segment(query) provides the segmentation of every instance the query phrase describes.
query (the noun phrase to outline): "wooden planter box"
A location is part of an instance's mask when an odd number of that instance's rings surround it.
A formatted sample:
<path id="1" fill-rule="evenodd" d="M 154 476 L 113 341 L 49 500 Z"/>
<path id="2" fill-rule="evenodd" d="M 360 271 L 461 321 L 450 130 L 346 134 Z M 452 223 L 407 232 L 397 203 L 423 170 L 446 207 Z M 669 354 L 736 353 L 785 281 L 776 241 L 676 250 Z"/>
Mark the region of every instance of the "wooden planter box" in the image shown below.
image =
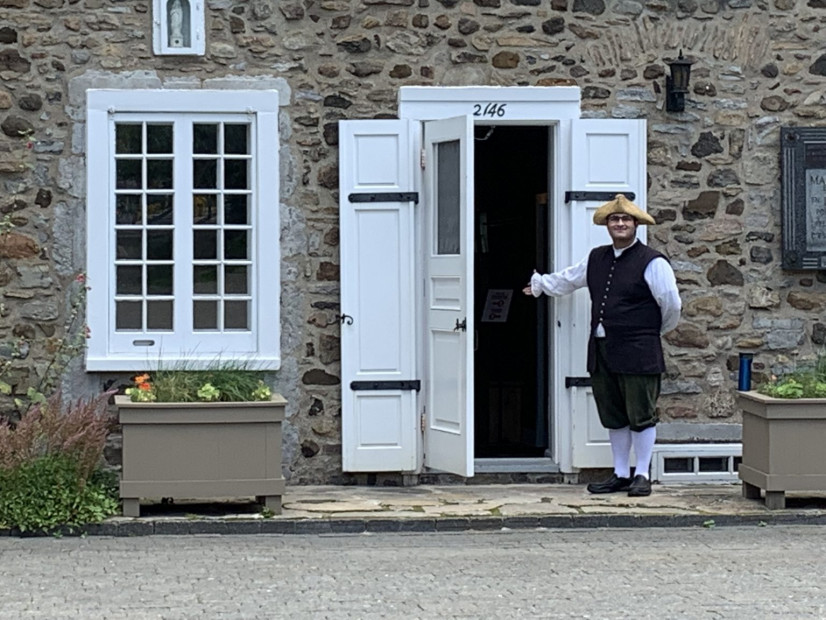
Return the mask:
<path id="1" fill-rule="evenodd" d="M 739 476 L 743 483 L 743 496 L 750 499 L 761 499 L 761 489 L 765 491 L 765 505 L 771 509 L 785 508 L 785 491 L 826 491 L 826 408 L 826 399 L 781 399 L 765 396 L 754 391 L 738 392 L 737 401 L 743 414 L 742 435 L 742 462 L 739 468 Z"/>
<path id="2" fill-rule="evenodd" d="M 281 468 L 282 428 L 286 401 L 281 395 L 274 395 L 270 401 L 227 403 L 135 403 L 125 396 L 116 396 L 115 401 L 122 427 L 123 463 L 120 490 L 124 516 L 140 516 L 140 498 L 183 498 L 202 499 L 253 496 L 276 514 L 281 513 L 281 499 L 285 486 Z"/>

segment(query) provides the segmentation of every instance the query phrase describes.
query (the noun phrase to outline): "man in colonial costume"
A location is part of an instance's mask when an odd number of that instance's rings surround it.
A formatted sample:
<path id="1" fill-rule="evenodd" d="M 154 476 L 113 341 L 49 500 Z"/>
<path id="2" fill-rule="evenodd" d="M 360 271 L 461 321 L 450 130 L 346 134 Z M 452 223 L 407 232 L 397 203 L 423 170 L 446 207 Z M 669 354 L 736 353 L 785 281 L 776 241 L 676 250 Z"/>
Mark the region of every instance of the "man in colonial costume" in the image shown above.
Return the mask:
<path id="1" fill-rule="evenodd" d="M 591 327 L 588 348 L 588 369 L 601 424 L 608 429 L 613 458 L 614 471 L 610 478 L 587 486 L 590 493 L 609 493 L 626 491 L 629 496 L 646 496 L 651 494 L 649 470 L 658 421 L 656 406 L 665 367 L 660 335 L 676 328 L 680 317 L 681 303 L 674 273 L 667 258 L 636 239 L 637 226 L 657 224 L 654 219 L 619 193 L 614 199 L 601 206 L 594 214 L 593 223 L 606 226 L 613 244 L 595 248 L 579 263 L 554 274 L 534 273 L 523 293 L 537 297 L 543 294 L 561 297 L 587 285 L 591 299 Z M 630 454 L 632 445 L 636 456 L 635 477 L 631 479 Z"/>

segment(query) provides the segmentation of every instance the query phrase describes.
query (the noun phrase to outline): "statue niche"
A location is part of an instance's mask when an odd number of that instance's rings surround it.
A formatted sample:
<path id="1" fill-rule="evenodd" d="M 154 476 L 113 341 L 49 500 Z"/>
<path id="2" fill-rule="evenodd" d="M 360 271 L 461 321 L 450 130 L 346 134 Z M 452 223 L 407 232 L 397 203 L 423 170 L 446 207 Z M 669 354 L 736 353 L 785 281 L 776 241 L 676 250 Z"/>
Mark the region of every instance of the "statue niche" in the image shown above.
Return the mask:
<path id="1" fill-rule="evenodd" d="M 186 48 L 191 46 L 191 14 L 190 5 L 188 0 L 168 0 L 167 4 L 168 32 L 168 46 L 171 48 Z"/>

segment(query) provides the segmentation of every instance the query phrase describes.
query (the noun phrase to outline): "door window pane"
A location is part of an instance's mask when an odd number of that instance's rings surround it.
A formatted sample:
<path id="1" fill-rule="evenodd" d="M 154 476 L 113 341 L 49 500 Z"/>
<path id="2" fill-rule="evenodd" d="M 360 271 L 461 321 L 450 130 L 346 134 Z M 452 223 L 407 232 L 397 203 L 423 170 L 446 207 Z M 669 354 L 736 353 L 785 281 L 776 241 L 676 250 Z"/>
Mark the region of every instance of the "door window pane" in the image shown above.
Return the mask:
<path id="1" fill-rule="evenodd" d="M 193 161 L 193 175 L 194 179 L 193 183 L 195 188 L 202 189 L 217 189 L 217 160 L 209 159 L 197 159 Z"/>
<path id="2" fill-rule="evenodd" d="M 243 265 L 233 265 L 225 267 L 225 294 L 248 294 L 249 290 L 248 281 L 248 267 Z"/>
<path id="3" fill-rule="evenodd" d="M 249 154 L 248 137 L 248 124 L 225 124 L 225 153 L 230 154 Z"/>
<path id="4" fill-rule="evenodd" d="M 215 230 L 195 230 L 193 234 L 194 245 L 193 252 L 193 258 L 198 259 L 217 259 L 218 255 L 217 248 L 217 235 Z"/>
<path id="5" fill-rule="evenodd" d="M 140 260 L 142 257 L 142 239 L 143 233 L 139 230 L 119 230 L 116 234 L 117 249 L 116 250 L 116 258 L 123 260 Z"/>
<path id="6" fill-rule="evenodd" d="M 193 292 L 196 294 L 218 294 L 217 266 L 213 265 L 197 265 L 193 267 Z"/>
<path id="7" fill-rule="evenodd" d="M 217 301 L 194 301 L 193 308 L 194 330 L 212 330 L 217 329 Z"/>
<path id="8" fill-rule="evenodd" d="M 173 330 L 173 302 L 170 300 L 152 300 L 147 302 L 147 329 L 152 330 Z"/>
<path id="9" fill-rule="evenodd" d="M 196 194 L 193 198 L 193 214 L 194 224 L 213 224 L 217 223 L 217 196 L 213 194 Z"/>
<path id="10" fill-rule="evenodd" d="M 224 258 L 229 259 L 248 259 L 248 231 L 244 230 L 226 230 L 224 234 L 224 241 L 225 245 L 224 252 Z"/>
<path id="11" fill-rule="evenodd" d="M 147 293 L 150 295 L 173 295 L 173 269 L 172 265 L 149 265 L 147 268 Z"/>
<path id="12" fill-rule="evenodd" d="M 173 256 L 173 231 L 169 230 L 147 230 L 147 260 L 172 260 Z"/>
<path id="13" fill-rule="evenodd" d="M 118 194 L 116 197 L 116 224 L 122 225 L 141 224 L 141 194 Z"/>
<path id="14" fill-rule="evenodd" d="M 121 330 L 138 330 L 142 329 L 142 303 L 131 301 L 120 301 L 116 303 L 116 329 Z"/>
<path id="15" fill-rule="evenodd" d="M 162 225 L 171 225 L 174 223 L 173 210 L 173 195 L 169 194 L 155 194 L 147 196 L 147 224 Z"/>
<path id="16" fill-rule="evenodd" d="M 225 329 L 235 329 L 244 330 L 248 329 L 249 324 L 248 317 L 248 301 L 226 301 L 224 305 L 225 316 L 224 317 L 224 325 Z"/>
<path id="17" fill-rule="evenodd" d="M 142 294 L 142 266 L 118 266 L 116 269 L 116 294 L 121 295 L 138 295 Z"/>
<path id="18" fill-rule="evenodd" d="M 218 154 L 218 124 L 203 124 L 197 123 L 193 125 L 193 153 L 198 154 Z"/>
<path id="19" fill-rule="evenodd" d="M 173 151 L 173 129 L 171 124 L 147 124 L 147 152 L 155 154 L 171 154 Z"/>
<path id="20" fill-rule="evenodd" d="M 117 123 L 116 127 L 115 150 L 116 154 L 138 154 L 142 153 L 142 124 L 131 124 Z"/>
<path id="21" fill-rule="evenodd" d="M 248 177 L 247 168 L 248 160 L 225 160 L 224 165 L 225 170 L 224 189 L 248 189 Z"/>
<path id="22" fill-rule="evenodd" d="M 237 195 L 229 194 L 224 196 L 224 223 L 229 224 L 244 225 L 249 223 L 248 207 L 249 195 Z"/>
<path id="23" fill-rule="evenodd" d="M 142 161 L 138 159 L 119 159 L 116 163 L 116 189 L 143 189 Z"/>
<path id="24" fill-rule="evenodd" d="M 151 159 L 147 161 L 147 187 L 150 189 L 173 189 L 173 184 L 172 178 L 173 174 L 173 161 L 170 159 Z"/>
<path id="25" fill-rule="evenodd" d="M 459 254 L 461 250 L 460 237 L 460 156 L 459 141 L 449 141 L 437 144 L 437 171 L 436 190 L 437 194 L 436 241 L 437 254 L 441 255 L 454 254 Z"/>

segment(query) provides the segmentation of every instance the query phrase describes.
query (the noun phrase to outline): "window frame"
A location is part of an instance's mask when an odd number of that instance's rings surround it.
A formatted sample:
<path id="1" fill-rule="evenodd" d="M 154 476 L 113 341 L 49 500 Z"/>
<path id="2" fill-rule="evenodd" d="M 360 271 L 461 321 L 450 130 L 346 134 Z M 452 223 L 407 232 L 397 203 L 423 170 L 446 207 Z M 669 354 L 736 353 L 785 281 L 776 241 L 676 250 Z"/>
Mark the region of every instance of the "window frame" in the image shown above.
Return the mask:
<path id="1" fill-rule="evenodd" d="M 203 368 L 219 360 L 245 363 L 257 369 L 274 370 L 280 368 L 280 268 L 278 92 L 274 90 L 106 90 L 87 90 L 87 280 L 89 287 L 87 298 L 87 322 L 90 332 L 86 354 L 86 371 L 140 371 L 174 367 Z M 254 267 L 251 279 L 250 337 L 241 348 L 227 348 L 220 337 L 190 328 L 183 331 L 178 324 L 173 332 L 135 332 L 137 340 L 153 339 L 155 344 L 126 351 L 115 342 L 123 340 L 114 327 L 115 269 L 115 212 L 114 208 L 115 168 L 115 123 L 140 119 L 146 122 L 167 119 L 170 115 L 211 122 L 218 115 L 225 115 L 229 122 L 242 115 L 249 120 L 252 167 L 250 221 L 254 232 L 250 254 Z M 179 253 L 185 249 L 176 244 L 174 258 L 176 271 L 184 258 Z M 191 144 L 190 151 L 174 154 L 191 162 Z M 178 303 L 191 303 L 192 299 L 183 299 Z"/>
<path id="2" fill-rule="evenodd" d="M 158 56 L 173 55 L 194 55 L 203 56 L 205 52 L 205 23 L 204 0 L 188 0 L 189 6 L 187 24 L 190 30 L 190 45 L 180 47 L 171 47 L 168 42 L 169 28 L 169 17 L 167 9 L 168 0 L 153 0 L 153 53 Z"/>

